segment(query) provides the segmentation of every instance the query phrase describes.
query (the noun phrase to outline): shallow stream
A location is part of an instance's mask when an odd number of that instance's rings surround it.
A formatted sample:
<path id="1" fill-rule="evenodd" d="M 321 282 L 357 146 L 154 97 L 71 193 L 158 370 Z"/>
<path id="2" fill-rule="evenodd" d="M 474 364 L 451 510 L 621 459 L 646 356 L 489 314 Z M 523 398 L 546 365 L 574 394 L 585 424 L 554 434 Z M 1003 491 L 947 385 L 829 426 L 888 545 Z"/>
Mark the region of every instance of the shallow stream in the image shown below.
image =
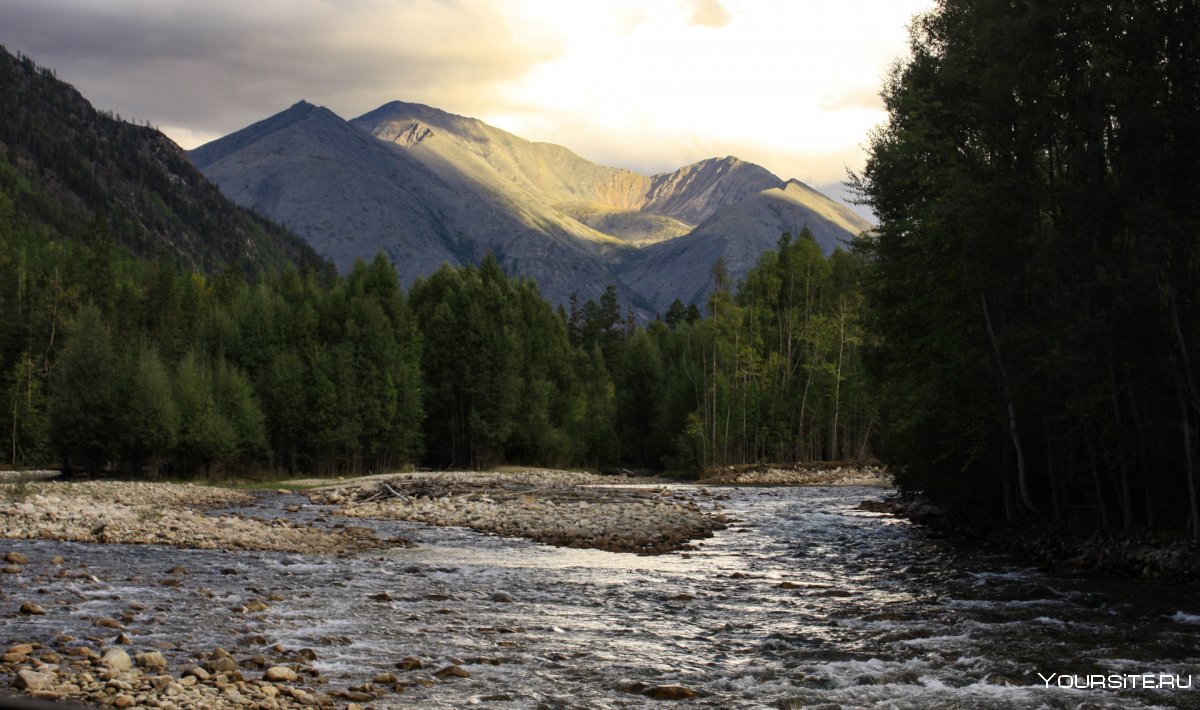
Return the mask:
<path id="1" fill-rule="evenodd" d="M 1066 689 L 1047 677 L 1155 673 L 1188 680 L 1200 674 L 1200 597 L 1195 590 L 1040 572 L 951 543 L 905 521 L 855 509 L 860 500 L 880 497 L 879 488 L 714 488 L 737 523 L 689 552 L 653 557 L 551 547 L 472 532 L 390 521 L 373 523 L 383 534 L 407 536 L 417 545 L 341 558 L 7 540 L 6 547 L 29 555 L 32 587 L 60 600 L 45 616 L 0 618 L 0 640 L 48 639 L 59 633 L 107 638 L 92 620 L 125 613 L 134 647 L 207 650 L 219 645 L 241 658 L 258 653 L 263 643 L 316 650 L 317 667 L 333 687 L 361 683 L 386 670 L 406 681 L 429 677 L 442 666 L 459 662 L 471 678 L 441 681 L 384 697 L 376 707 L 623 708 L 653 707 L 800 708 L 1200 707 L 1200 690 Z M 701 693 L 685 703 L 658 702 L 632 692 L 647 685 L 682 685 Z M 247 514 L 275 517 L 300 497 L 267 494 Z M 250 598 L 274 598 L 268 610 L 253 615 L 229 611 Z M 77 575 L 54 580 L 47 559 L 61 554 Z M 398 659 L 421 657 L 424 669 L 406 672 L 394 668 Z M 0 606 L 11 607 L 23 589 L 0 590 Z M 294 518 L 314 520 L 330 511 L 309 505 Z M 189 660 L 167 654 L 179 669 Z"/>

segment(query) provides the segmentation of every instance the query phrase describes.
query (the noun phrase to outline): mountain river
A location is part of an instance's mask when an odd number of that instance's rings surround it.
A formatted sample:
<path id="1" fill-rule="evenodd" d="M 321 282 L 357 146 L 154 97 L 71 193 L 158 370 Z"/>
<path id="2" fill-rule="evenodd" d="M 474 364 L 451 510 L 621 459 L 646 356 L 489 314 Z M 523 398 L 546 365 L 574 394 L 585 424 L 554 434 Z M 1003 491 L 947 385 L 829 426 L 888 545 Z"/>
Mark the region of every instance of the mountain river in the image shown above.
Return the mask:
<path id="1" fill-rule="evenodd" d="M 6 540 L 7 547 L 41 559 L 60 554 L 95 577 L 67 579 L 54 593 L 72 601 L 73 616 L 9 617 L 0 621 L 0 640 L 45 639 L 60 633 L 95 635 L 91 619 L 119 614 L 135 601 L 146 609 L 127 631 L 136 645 L 198 650 L 222 646 L 240 657 L 253 654 L 255 642 L 316 650 L 315 665 L 334 687 L 366 682 L 380 672 L 394 672 L 402 680 L 430 679 L 437 668 L 459 662 L 471 677 L 417 685 L 382 698 L 374 707 L 623 708 L 662 707 L 749 708 L 1079 708 L 1200 707 L 1200 689 L 1141 687 L 1189 683 L 1200 674 L 1200 596 L 1192 589 L 1047 573 L 949 542 L 903 520 L 855 509 L 860 500 L 880 497 L 881 489 L 846 487 L 713 489 L 737 523 L 686 553 L 646 556 L 549 547 L 526 541 L 395 521 L 369 521 L 381 534 L 406 536 L 417 545 L 345 557 Z M 700 693 L 692 701 L 654 701 L 636 691 L 656 685 L 681 685 Z M 270 517 L 301 497 L 269 494 L 245 513 Z M 258 615 L 229 612 L 250 595 L 276 600 Z M 339 521 L 320 506 L 305 506 L 300 519 Z M 424 660 L 421 671 L 399 671 L 395 662 L 409 656 Z"/>

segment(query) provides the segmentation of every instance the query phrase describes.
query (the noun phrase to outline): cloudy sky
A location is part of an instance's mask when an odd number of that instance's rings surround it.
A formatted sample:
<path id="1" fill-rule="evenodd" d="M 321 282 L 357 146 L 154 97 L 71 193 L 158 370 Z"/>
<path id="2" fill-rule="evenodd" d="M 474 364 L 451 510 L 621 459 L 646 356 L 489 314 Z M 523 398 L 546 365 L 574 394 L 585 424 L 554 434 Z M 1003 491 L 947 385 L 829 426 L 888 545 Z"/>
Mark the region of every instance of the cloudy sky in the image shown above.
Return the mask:
<path id="1" fill-rule="evenodd" d="M 54 69 L 98 106 L 134 120 L 151 122 L 189 149 L 307 99 L 350 119 L 394 99 L 419 102 L 483 120 L 527 138 L 559 143 L 596 162 L 654 173 L 713 156 L 733 155 L 762 164 L 777 174 L 825 186 L 843 181 L 846 168 L 861 168 L 866 134 L 884 118 L 877 91 L 890 64 L 905 51 L 906 27 L 914 14 L 931 8 L 931 0 L 200 0 L 4 0 L 0 5 L 0 43 Z"/>

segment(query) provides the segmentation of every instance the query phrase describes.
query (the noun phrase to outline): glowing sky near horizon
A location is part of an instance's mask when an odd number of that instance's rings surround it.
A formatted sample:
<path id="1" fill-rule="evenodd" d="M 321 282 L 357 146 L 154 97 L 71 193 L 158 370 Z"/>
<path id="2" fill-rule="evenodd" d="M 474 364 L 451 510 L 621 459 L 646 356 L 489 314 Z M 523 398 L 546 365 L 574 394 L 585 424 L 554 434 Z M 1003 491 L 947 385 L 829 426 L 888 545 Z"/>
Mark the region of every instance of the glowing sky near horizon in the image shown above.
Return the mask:
<path id="1" fill-rule="evenodd" d="M 795 177 L 819 185 L 844 181 L 847 168 L 861 169 L 868 132 L 886 118 L 877 92 L 892 63 L 906 52 L 908 25 L 914 14 L 932 8 L 933 0 L 616 0 L 597 2 L 550 0 L 261 0 L 249 3 L 237 0 L 8 0 L 0 5 L 0 43 L 54 69 L 98 106 L 137 120 L 149 120 L 188 149 L 307 99 L 350 119 L 394 99 L 424 103 L 484 120 L 528 139 L 560 143 L 593 161 L 653 173 L 713 156 L 733 155 L 762 164 L 783 178 Z"/>

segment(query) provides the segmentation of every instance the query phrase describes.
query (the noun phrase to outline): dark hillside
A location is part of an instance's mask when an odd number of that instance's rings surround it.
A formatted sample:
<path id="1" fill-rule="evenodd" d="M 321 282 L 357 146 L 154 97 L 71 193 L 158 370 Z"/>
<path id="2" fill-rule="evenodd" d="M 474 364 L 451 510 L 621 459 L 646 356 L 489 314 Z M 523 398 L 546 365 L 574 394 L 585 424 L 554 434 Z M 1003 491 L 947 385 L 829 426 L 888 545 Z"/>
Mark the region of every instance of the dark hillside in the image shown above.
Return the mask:
<path id="1" fill-rule="evenodd" d="M 229 201 L 193 166 L 182 149 L 153 127 L 131 124 L 108 112 L 98 111 L 72 87 L 56 77 L 52 69 L 40 68 L 28 57 L 15 57 L 0 47 L 0 176 L 0 190 L 12 200 L 15 215 L 67 238 L 82 238 L 96 215 L 106 216 L 116 241 L 142 256 L 164 255 L 180 260 L 183 265 L 211 272 L 235 266 L 250 274 L 290 263 L 317 263 L 321 260 L 307 244 L 280 226 Z"/>

